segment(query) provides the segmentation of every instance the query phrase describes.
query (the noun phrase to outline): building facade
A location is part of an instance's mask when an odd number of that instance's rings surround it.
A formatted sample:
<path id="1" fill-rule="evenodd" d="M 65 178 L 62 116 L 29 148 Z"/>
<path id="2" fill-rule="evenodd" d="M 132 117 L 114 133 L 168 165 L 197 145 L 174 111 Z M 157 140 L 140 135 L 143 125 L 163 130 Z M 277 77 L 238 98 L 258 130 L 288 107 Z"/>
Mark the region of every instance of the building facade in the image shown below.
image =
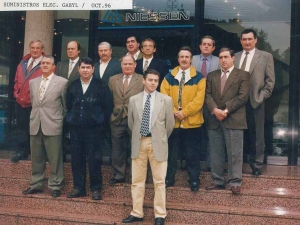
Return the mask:
<path id="1" fill-rule="evenodd" d="M 0 150 L 14 150 L 14 141 L 18 136 L 15 119 L 15 101 L 12 95 L 15 71 L 17 65 L 21 59 L 22 55 L 28 53 L 28 45 L 31 39 L 41 39 L 45 44 L 45 54 L 52 54 L 57 62 L 66 59 L 66 44 L 71 40 L 77 40 L 81 45 L 81 57 L 88 56 L 98 61 L 97 46 L 101 41 L 108 41 L 113 47 L 113 58 L 119 58 L 126 53 L 125 41 L 127 36 L 134 35 L 142 39 L 149 37 L 156 41 L 157 55 L 166 60 L 171 69 L 177 65 L 177 53 L 179 48 L 184 45 L 190 46 L 195 54 L 199 54 L 199 40 L 205 35 L 212 35 L 216 41 L 216 48 L 213 54 L 217 55 L 220 48 L 226 46 L 238 51 L 242 50 L 239 39 L 241 32 L 248 27 L 257 30 L 258 36 L 257 48 L 273 54 L 275 64 L 276 84 L 271 98 L 266 101 L 265 132 L 266 151 L 270 159 L 274 157 L 282 157 L 282 164 L 297 165 L 298 153 L 300 148 L 299 141 L 299 101 L 300 41 L 300 2 L 296 0 L 179 0 L 155 0 L 151 1 L 139 0 L 133 0 L 133 10 L 76 11 L 54 11 L 0 12 Z"/>

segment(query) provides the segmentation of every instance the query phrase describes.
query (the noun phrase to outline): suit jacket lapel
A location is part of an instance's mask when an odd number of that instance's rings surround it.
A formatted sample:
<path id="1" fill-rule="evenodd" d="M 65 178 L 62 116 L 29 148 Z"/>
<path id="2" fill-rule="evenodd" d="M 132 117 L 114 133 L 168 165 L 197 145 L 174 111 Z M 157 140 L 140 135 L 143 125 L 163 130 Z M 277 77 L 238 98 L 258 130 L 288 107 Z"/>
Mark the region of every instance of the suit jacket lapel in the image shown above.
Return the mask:
<path id="1" fill-rule="evenodd" d="M 133 74 L 128 87 L 125 94 L 129 91 L 131 90 L 129 89 L 131 89 L 135 86 L 138 79 L 137 80 L 137 76 L 141 76 L 139 75 L 138 75 L 135 73 Z M 123 86 L 123 83 L 122 84 Z"/>
<path id="2" fill-rule="evenodd" d="M 33 85 L 32 90 L 35 90 L 37 91 L 34 91 L 33 96 L 33 98 L 36 98 L 36 101 L 39 105 L 41 102 L 39 100 L 39 96 L 40 86 L 42 78 L 42 76 L 41 76 L 37 78 L 34 83 L 31 84 Z"/>
<path id="3" fill-rule="evenodd" d="M 50 81 L 50 83 L 49 83 L 45 93 L 41 102 L 42 103 L 47 97 L 51 92 L 55 86 L 57 81 L 56 76 L 57 75 L 53 75 L 52 79 Z"/>
<path id="4" fill-rule="evenodd" d="M 108 80 L 108 77 L 109 71 L 111 68 L 111 60 L 110 60 L 103 74 L 102 79 L 102 80 L 106 81 L 104 80 Z"/>
<path id="5" fill-rule="evenodd" d="M 121 93 L 123 93 L 123 74 L 119 74 L 117 78 L 117 85 L 119 88 Z"/>
<path id="6" fill-rule="evenodd" d="M 68 79 L 69 80 L 71 81 L 77 78 L 75 77 L 78 76 L 78 71 L 79 59 L 78 61 L 74 66 L 72 71 Z M 68 75 L 68 72 L 67 73 Z"/>
<path id="7" fill-rule="evenodd" d="M 255 51 L 252 61 L 250 65 L 249 73 L 252 74 L 254 68 L 259 61 L 260 55 L 260 53 L 258 49 L 255 49 Z"/>
<path id="8" fill-rule="evenodd" d="M 137 111 L 140 119 L 140 121 L 142 121 L 143 107 L 143 98 L 144 92 L 143 92 L 141 93 L 140 93 L 137 99 L 136 104 Z"/>
<path id="9" fill-rule="evenodd" d="M 154 125 L 157 119 L 162 107 L 162 100 L 161 96 L 157 91 L 155 98 L 154 108 L 153 111 L 151 121 L 151 130 Z"/>
<path id="10" fill-rule="evenodd" d="M 213 82 L 215 86 L 216 87 L 214 87 L 217 92 L 215 93 L 220 93 L 220 97 L 221 95 L 220 91 L 221 87 L 221 70 L 218 70 L 215 74 L 215 76 L 213 76 L 214 81 Z"/>
<path id="11" fill-rule="evenodd" d="M 223 92 L 221 97 L 225 96 L 224 95 L 228 90 L 233 82 L 237 77 L 238 75 L 236 69 L 234 68 L 227 79 L 226 82 Z"/>

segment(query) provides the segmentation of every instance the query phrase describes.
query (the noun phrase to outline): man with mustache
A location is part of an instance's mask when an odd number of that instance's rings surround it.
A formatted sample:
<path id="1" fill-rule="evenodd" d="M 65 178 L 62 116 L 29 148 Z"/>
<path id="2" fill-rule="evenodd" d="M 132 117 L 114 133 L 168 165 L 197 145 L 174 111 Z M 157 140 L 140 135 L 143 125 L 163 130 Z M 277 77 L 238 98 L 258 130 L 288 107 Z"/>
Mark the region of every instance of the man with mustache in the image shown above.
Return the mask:
<path id="1" fill-rule="evenodd" d="M 173 111 L 175 119 L 175 127 L 169 139 L 169 148 L 168 167 L 166 179 L 166 187 L 174 186 L 178 155 L 178 147 L 185 157 L 189 178 L 188 182 L 192 191 L 198 191 L 200 183 L 199 177 L 200 173 L 200 167 L 198 151 L 196 147 L 200 137 L 199 132 L 200 128 L 204 122 L 202 109 L 204 102 L 206 84 L 206 80 L 202 74 L 196 71 L 196 69 L 191 65 L 192 57 L 191 47 L 185 46 L 179 50 L 178 57 L 179 66 L 174 68 L 171 72 L 166 75 L 161 85 L 161 93 L 168 95 L 173 99 L 174 105 Z"/>

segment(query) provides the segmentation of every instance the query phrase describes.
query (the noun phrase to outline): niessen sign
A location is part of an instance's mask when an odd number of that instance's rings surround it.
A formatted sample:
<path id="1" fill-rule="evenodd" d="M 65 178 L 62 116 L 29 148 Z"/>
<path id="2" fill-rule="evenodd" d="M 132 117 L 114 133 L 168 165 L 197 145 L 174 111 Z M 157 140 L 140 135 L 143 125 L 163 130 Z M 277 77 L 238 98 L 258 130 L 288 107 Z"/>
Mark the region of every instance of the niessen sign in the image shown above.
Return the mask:
<path id="1" fill-rule="evenodd" d="M 41 10 L 107 10 L 128 9 L 132 9 L 133 4 L 132 0 L 72 0 L 32 0 L 0 0 L 0 11 L 18 11 Z"/>

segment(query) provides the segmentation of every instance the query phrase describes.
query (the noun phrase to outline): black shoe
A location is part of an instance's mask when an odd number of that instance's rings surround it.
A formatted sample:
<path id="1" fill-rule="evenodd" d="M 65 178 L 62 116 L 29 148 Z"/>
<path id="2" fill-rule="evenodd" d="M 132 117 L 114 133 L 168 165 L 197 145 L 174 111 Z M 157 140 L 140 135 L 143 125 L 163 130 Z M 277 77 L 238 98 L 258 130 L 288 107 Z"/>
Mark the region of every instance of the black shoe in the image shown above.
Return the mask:
<path id="1" fill-rule="evenodd" d="M 164 225 L 164 218 L 158 217 L 159 218 L 155 218 L 155 222 L 154 225 Z"/>
<path id="2" fill-rule="evenodd" d="M 256 176 L 254 177 L 259 177 L 261 174 L 261 170 L 257 168 L 252 170 L 252 175 Z"/>
<path id="3" fill-rule="evenodd" d="M 22 192 L 24 195 L 31 194 L 41 193 L 43 191 L 41 190 L 40 190 L 32 188 L 29 188 L 27 189 Z"/>
<path id="4" fill-rule="evenodd" d="M 61 193 L 61 191 L 59 190 L 54 190 L 51 192 L 51 196 L 54 198 L 60 197 Z"/>
<path id="5" fill-rule="evenodd" d="M 26 160 L 28 157 L 28 155 L 20 154 L 16 154 L 15 156 L 11 158 L 11 162 L 16 163 L 21 160 Z"/>
<path id="6" fill-rule="evenodd" d="M 102 196 L 101 195 L 100 190 L 95 190 L 97 191 L 93 191 L 92 194 L 92 200 L 102 200 Z"/>
<path id="7" fill-rule="evenodd" d="M 175 182 L 176 181 L 166 180 L 165 181 L 165 187 L 167 188 L 173 186 L 174 186 Z"/>
<path id="8" fill-rule="evenodd" d="M 112 178 L 111 180 L 110 178 L 109 184 L 113 185 L 114 184 L 120 183 L 124 183 L 125 181 L 124 177 L 123 179 L 118 179 Z"/>
<path id="9" fill-rule="evenodd" d="M 199 189 L 199 181 L 191 181 L 193 182 L 188 182 L 190 183 L 190 187 L 193 192 L 197 192 Z"/>
<path id="10" fill-rule="evenodd" d="M 211 167 L 207 167 L 207 172 L 211 172 Z"/>
<path id="11" fill-rule="evenodd" d="M 77 189 L 72 190 L 74 191 L 68 193 L 67 196 L 67 198 L 76 198 L 86 196 L 86 192 L 81 191 Z"/>
<path id="12" fill-rule="evenodd" d="M 123 219 L 122 223 L 128 223 L 139 222 L 143 221 L 143 218 L 139 218 L 132 215 L 128 216 L 127 218 Z"/>

